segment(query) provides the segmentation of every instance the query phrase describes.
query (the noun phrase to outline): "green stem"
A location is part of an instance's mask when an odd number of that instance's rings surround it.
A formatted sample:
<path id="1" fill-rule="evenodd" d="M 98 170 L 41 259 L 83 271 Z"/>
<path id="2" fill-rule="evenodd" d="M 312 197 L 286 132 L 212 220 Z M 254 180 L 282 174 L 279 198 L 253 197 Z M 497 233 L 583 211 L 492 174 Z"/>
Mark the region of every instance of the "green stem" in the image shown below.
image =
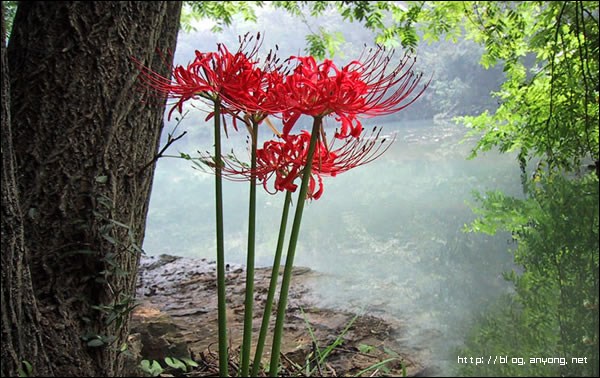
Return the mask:
<path id="1" fill-rule="evenodd" d="M 243 338 L 241 354 L 241 377 L 248 377 L 251 346 L 253 315 L 254 279 L 255 251 L 255 234 L 256 212 L 256 156 L 258 132 L 258 123 L 253 122 L 252 126 L 251 167 L 250 193 L 249 202 L 248 239 L 247 253 L 246 272 L 245 302 Z"/>
<path id="2" fill-rule="evenodd" d="M 291 192 L 286 190 L 286 193 L 279 231 L 279 233 L 275 256 L 272 269 L 269 289 L 265 305 L 263 317 L 253 363 L 251 376 L 254 377 L 258 376 L 258 371 L 260 367 L 265 342 L 268 329 L 273 302 L 276 289 L 284 241 L 289 210 L 291 199 Z"/>
<path id="3" fill-rule="evenodd" d="M 304 169 L 300 191 L 298 197 L 297 206 L 292 227 L 284 272 L 282 280 L 272 347 L 270 366 L 270 376 L 276 377 L 278 373 L 281 344 L 288 294 L 292 273 L 294 257 L 299 234 L 302 215 L 308 189 L 312 166 L 312 162 L 321 125 L 322 117 L 315 117 L 314 119 L 309 148 Z"/>
<path id="4" fill-rule="evenodd" d="M 221 149 L 220 105 L 220 100 L 216 100 L 214 104 L 214 128 L 215 150 L 215 176 L 216 220 L 217 266 L 217 285 L 218 307 L 218 332 L 219 354 L 219 375 L 222 377 L 228 377 L 228 361 L 226 318 L 225 266 L 224 255 L 223 218 L 222 172 Z"/>

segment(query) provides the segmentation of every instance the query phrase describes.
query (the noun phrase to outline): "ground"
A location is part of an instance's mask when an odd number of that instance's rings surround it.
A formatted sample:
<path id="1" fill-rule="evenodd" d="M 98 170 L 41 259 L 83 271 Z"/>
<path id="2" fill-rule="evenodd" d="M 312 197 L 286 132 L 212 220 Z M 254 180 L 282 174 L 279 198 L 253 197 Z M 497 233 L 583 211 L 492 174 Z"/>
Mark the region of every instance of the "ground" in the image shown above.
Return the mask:
<path id="1" fill-rule="evenodd" d="M 432 374 L 419 360 L 417 352 L 398 344 L 397 337 L 404 329 L 401 322 L 365 314 L 360 315 L 334 309 L 319 308 L 306 285 L 316 273 L 307 268 L 295 268 L 290 290 L 282 346 L 282 375 L 325 376 L 353 376 L 364 371 L 360 376 L 419 376 Z M 163 362 L 165 357 L 188 357 L 200 364 L 186 376 L 218 376 L 216 264 L 203 259 L 191 259 L 166 255 L 142 258 L 137 294 L 140 305 L 134 311 L 132 322 L 132 343 L 137 343 L 141 358 Z M 230 372 L 236 372 L 242 336 L 244 309 L 245 271 L 242 266 L 228 265 L 226 281 L 228 337 L 230 341 Z M 255 291 L 253 342 L 257 340 L 271 273 L 271 268 L 258 268 L 255 273 Z M 322 363 L 317 364 L 314 357 L 319 353 L 323 354 L 337 340 L 337 345 Z M 269 333 L 262 363 L 269 363 L 271 334 Z M 274 313 L 270 318 L 272 327 L 276 318 Z"/>

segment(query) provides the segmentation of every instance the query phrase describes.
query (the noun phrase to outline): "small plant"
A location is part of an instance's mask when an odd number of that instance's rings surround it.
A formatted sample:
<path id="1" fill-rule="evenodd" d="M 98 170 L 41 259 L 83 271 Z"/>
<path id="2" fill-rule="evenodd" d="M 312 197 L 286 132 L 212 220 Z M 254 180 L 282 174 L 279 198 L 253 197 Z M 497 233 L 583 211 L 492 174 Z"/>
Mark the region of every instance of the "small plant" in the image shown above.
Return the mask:
<path id="1" fill-rule="evenodd" d="M 166 357 L 164 360 L 167 365 L 174 369 L 179 369 L 183 371 L 183 372 L 187 372 L 188 368 L 198 367 L 199 366 L 196 362 L 189 358 L 182 358 Z"/>
<path id="2" fill-rule="evenodd" d="M 175 370 L 180 370 L 185 373 L 194 368 L 199 366 L 196 362 L 189 358 L 185 358 L 166 357 L 163 362 L 169 367 Z M 166 367 L 163 367 L 158 361 L 154 360 L 142 360 L 140 363 L 140 369 L 147 374 L 153 377 L 157 376 L 161 374 L 165 371 Z"/>
<path id="3" fill-rule="evenodd" d="M 302 314 L 310 335 L 313 351 L 307 355 L 305 365 L 302 367 L 295 364 L 295 368 L 299 371 L 303 371 L 305 377 L 310 377 L 317 373 L 317 376 L 324 376 L 322 366 L 325 366 L 328 359 L 334 350 L 344 342 L 344 338 L 356 321 L 359 315 L 355 315 L 348 323 L 345 327 L 332 343 L 323 348 L 320 348 L 313 329 L 307 319 L 306 315 L 301 308 Z M 387 374 L 390 372 L 387 363 L 401 359 L 396 353 L 385 348 L 387 354 L 394 356 L 373 364 L 358 372 L 354 377 L 359 377 L 367 372 L 380 369 Z M 370 353 L 375 351 L 376 347 L 366 344 L 360 344 L 358 348 L 361 353 Z M 404 364 L 402 370 L 404 376 L 406 376 L 406 372 Z"/>
<path id="4" fill-rule="evenodd" d="M 81 337 L 89 348 L 98 348 L 111 346 L 121 353 L 125 350 L 113 344 L 118 340 L 117 335 L 130 314 L 138 305 L 132 295 L 114 287 L 111 283 L 114 277 L 125 278 L 131 275 L 131 272 L 122 267 L 122 254 L 128 254 L 137 258 L 137 254 L 142 254 L 142 250 L 137 244 L 136 234 L 131 226 L 114 219 L 115 204 L 110 197 L 100 194 L 94 198 L 95 207 L 93 213 L 96 223 L 95 228 L 103 240 L 115 247 L 115 249 L 107 252 L 89 246 L 85 246 L 68 252 L 64 256 L 96 256 L 104 268 L 90 274 L 81 276 L 81 282 L 93 281 L 100 287 L 106 288 L 109 294 L 109 303 L 90 303 L 89 308 L 93 312 L 81 315 L 80 319 L 89 326 L 95 324 L 91 319 L 100 317 L 104 326 L 104 334 L 99 334 L 100 330 L 94 329 L 89 329 Z M 94 177 L 97 185 L 106 185 L 108 181 L 108 176 L 101 175 Z"/>
<path id="5" fill-rule="evenodd" d="M 303 317 L 308 329 L 309 334 L 310 334 L 314 351 L 307 356 L 306 371 L 306 376 L 311 376 L 315 371 L 315 369 L 318 370 L 320 376 L 322 376 L 321 367 L 335 348 L 343 343 L 343 339 L 350 329 L 358 317 L 356 314 L 348 323 L 337 338 L 333 342 L 323 349 L 319 348 L 318 341 L 310 324 L 307 319 L 303 310 L 301 309 Z M 310 358 L 313 354 L 315 354 L 314 359 L 316 366 L 311 369 Z"/>
<path id="6" fill-rule="evenodd" d="M 21 377 L 32 377 L 33 375 L 33 367 L 28 361 L 24 360 L 22 361 L 22 365 L 23 366 L 18 369 L 18 376 Z"/>
<path id="7" fill-rule="evenodd" d="M 108 345 L 112 343 L 116 340 L 116 337 L 111 335 L 104 335 L 98 334 L 91 332 L 93 333 L 86 334 L 81 337 L 82 340 L 85 341 L 87 346 L 93 348 L 102 347 Z"/>
<path id="8" fill-rule="evenodd" d="M 154 360 L 142 360 L 140 363 L 140 367 L 142 371 L 153 377 L 155 377 L 159 375 L 164 371 L 162 367 L 158 361 Z"/>
<path id="9" fill-rule="evenodd" d="M 376 349 L 374 346 L 366 344 L 359 344 L 358 348 L 361 353 L 363 353 L 367 354 L 372 353 Z"/>

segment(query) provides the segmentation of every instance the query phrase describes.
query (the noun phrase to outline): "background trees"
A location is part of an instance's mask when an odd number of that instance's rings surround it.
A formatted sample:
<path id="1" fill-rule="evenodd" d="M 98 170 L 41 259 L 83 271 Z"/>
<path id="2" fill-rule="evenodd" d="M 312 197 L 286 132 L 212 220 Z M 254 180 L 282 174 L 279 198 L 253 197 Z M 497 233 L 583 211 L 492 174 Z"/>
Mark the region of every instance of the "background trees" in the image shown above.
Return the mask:
<path id="1" fill-rule="evenodd" d="M 536 2 L 492 2 L 412 1 L 406 2 L 366 1 L 277 1 L 272 4 L 302 18 L 310 26 L 310 21 L 303 15 L 324 16 L 339 13 L 345 22 L 357 22 L 375 34 L 375 41 L 384 45 L 423 52 L 434 65 L 429 69 L 440 69 L 443 74 L 435 77 L 442 95 L 428 109 L 448 109 L 454 106 L 444 102 L 443 95 L 468 97 L 459 112 L 447 112 L 450 116 L 469 115 L 474 117 L 460 119 L 474 129 L 474 134 L 483 136 L 474 153 L 498 146 L 504 151 L 521 150 L 521 163 L 534 157 L 542 157 L 549 168 L 577 169 L 583 156 L 598 161 L 598 3 L 588 1 Z M 473 41 L 483 49 L 480 64 L 486 69 L 501 70 L 503 74 L 494 95 L 498 104 L 485 112 L 485 105 L 466 110 L 466 104 L 479 104 L 481 89 L 455 78 L 466 78 L 460 73 L 468 67 L 457 67 L 458 56 L 471 53 L 472 46 L 464 41 Z M 194 18 L 211 18 L 215 23 L 214 30 L 219 30 L 234 19 L 256 20 L 255 7 L 265 6 L 261 1 L 254 6 L 245 2 L 192 2 L 185 13 L 184 24 L 189 26 Z M 341 46 L 344 40 L 333 22 L 313 30 L 307 38 L 307 52 L 321 57 Z M 440 40 L 453 41 L 454 56 L 445 51 L 430 50 L 420 42 L 433 43 Z M 478 71 L 469 66 L 473 84 L 477 82 Z M 443 55 L 437 61 L 432 58 L 437 54 Z M 447 71 L 454 71 L 455 75 L 446 75 Z"/>

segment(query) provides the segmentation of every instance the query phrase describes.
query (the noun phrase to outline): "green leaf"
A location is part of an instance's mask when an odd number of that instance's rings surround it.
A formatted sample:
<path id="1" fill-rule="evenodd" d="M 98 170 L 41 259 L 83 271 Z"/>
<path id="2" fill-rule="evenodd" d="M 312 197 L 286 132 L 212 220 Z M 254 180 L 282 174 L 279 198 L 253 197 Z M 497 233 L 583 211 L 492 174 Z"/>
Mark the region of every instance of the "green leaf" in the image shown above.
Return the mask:
<path id="1" fill-rule="evenodd" d="M 180 369 L 184 371 L 185 372 L 187 371 L 187 367 L 185 363 L 178 359 L 173 357 L 166 357 L 164 360 L 167 365 L 175 369 Z"/>
<path id="2" fill-rule="evenodd" d="M 99 195 L 96 199 L 99 204 L 110 210 L 111 209 L 113 208 L 113 204 L 111 199 L 108 197 L 103 195 Z M 99 214 L 98 216 L 101 217 L 103 217 Z"/>
<path id="3" fill-rule="evenodd" d="M 199 367 L 199 365 L 193 360 L 189 358 L 185 357 L 184 357 L 180 359 L 185 362 L 188 366 L 193 367 Z"/>
<path id="4" fill-rule="evenodd" d="M 116 340 L 116 336 L 112 335 L 109 335 L 102 338 L 102 339 L 104 343 L 108 344 L 112 343 Z"/>
<path id="5" fill-rule="evenodd" d="M 94 282 L 98 283 L 103 284 L 107 283 L 107 280 L 103 277 L 96 277 L 94 280 Z"/>
<path id="6" fill-rule="evenodd" d="M 100 176 L 97 176 L 95 179 L 97 183 L 103 184 L 107 183 L 108 180 L 108 176 L 104 175 Z"/>
<path id="7" fill-rule="evenodd" d="M 100 347 L 105 345 L 105 342 L 102 340 L 98 338 L 94 339 L 93 339 L 87 342 L 87 345 L 90 347 Z"/>
<path id="8" fill-rule="evenodd" d="M 109 325 L 114 321 L 122 315 L 117 313 L 112 312 L 114 313 L 110 313 L 110 314 L 105 321 L 105 324 L 108 325 Z"/>
<path id="9" fill-rule="evenodd" d="M 99 229 L 99 232 L 104 235 L 104 234 L 108 234 L 114 227 L 114 225 L 112 224 L 104 224 L 106 225 L 102 225 Z"/>
<path id="10" fill-rule="evenodd" d="M 18 376 L 21 377 L 31 377 L 33 372 L 33 366 L 27 361 L 23 360 L 22 363 L 22 367 L 18 368 Z"/>
<path id="11" fill-rule="evenodd" d="M 38 211 L 37 208 L 30 208 L 28 212 L 28 217 L 31 219 L 36 219 L 38 215 Z"/>
<path id="12" fill-rule="evenodd" d="M 127 225 L 121 222 L 117 221 L 113 219 L 107 219 L 111 222 L 117 225 L 126 229 L 130 229 L 130 226 Z"/>
<path id="13" fill-rule="evenodd" d="M 393 350 L 388 348 L 389 347 L 384 346 L 383 349 L 385 353 L 392 356 L 399 357 L 398 353 Z"/>
<path id="14" fill-rule="evenodd" d="M 104 234 L 101 236 L 111 244 L 116 245 L 117 243 L 116 239 L 115 239 L 112 237 L 106 234 Z"/>
<path id="15" fill-rule="evenodd" d="M 163 368 L 161 366 L 157 361 L 153 360 L 152 361 L 146 360 L 142 360 L 140 363 L 140 368 L 145 372 L 154 377 L 159 375 L 163 372 Z"/>
<path id="16" fill-rule="evenodd" d="M 366 344 L 359 344 L 358 348 L 361 353 L 369 353 L 373 352 L 376 348 L 374 346 Z"/>

